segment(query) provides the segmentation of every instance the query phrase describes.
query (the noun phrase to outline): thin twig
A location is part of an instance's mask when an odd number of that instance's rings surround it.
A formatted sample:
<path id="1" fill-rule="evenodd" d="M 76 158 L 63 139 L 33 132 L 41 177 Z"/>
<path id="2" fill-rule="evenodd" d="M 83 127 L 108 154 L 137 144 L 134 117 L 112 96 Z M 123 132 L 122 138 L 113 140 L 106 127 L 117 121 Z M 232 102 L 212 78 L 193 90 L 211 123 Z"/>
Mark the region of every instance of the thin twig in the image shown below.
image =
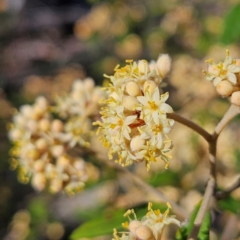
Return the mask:
<path id="1" fill-rule="evenodd" d="M 215 196 L 217 200 L 223 199 L 229 196 L 231 193 L 232 192 L 238 188 L 240 187 L 240 176 L 235 183 L 231 186 L 225 190 L 224 191 L 220 191 L 216 192 L 216 195 Z"/>
<path id="2" fill-rule="evenodd" d="M 210 178 L 207 185 L 206 189 L 201 206 L 199 210 L 195 220 L 194 222 L 194 226 L 190 235 L 188 239 L 190 240 L 194 240 L 197 239 L 198 233 L 201 226 L 203 220 L 205 216 L 206 212 L 208 209 L 209 204 L 210 200 L 213 195 L 215 187 L 215 180 L 214 178 Z"/>
<path id="3" fill-rule="evenodd" d="M 216 127 L 214 133 L 212 135 L 214 139 L 218 138 L 219 135 L 227 124 L 237 115 L 240 113 L 240 107 L 239 107 L 235 105 L 231 105 L 230 107 L 221 120 Z"/>
<path id="4" fill-rule="evenodd" d="M 201 127 L 195 123 L 175 113 L 167 113 L 167 117 L 176 121 L 190 128 L 201 135 L 206 141 L 210 141 L 212 139 L 212 135 L 205 130 Z"/>
<path id="5" fill-rule="evenodd" d="M 210 172 L 210 176 L 205 193 L 203 199 L 201 206 L 196 217 L 192 231 L 189 237 L 189 240 L 193 240 L 197 239 L 198 233 L 209 205 L 209 203 L 211 199 L 211 197 L 216 195 L 216 174 L 217 176 L 216 169 L 216 150 L 217 140 L 220 134 L 224 128 L 239 112 L 239 107 L 235 106 L 236 105 L 231 105 L 230 107 L 216 127 L 213 133 L 208 140 L 205 138 L 208 141 L 209 145 L 209 152 Z"/>

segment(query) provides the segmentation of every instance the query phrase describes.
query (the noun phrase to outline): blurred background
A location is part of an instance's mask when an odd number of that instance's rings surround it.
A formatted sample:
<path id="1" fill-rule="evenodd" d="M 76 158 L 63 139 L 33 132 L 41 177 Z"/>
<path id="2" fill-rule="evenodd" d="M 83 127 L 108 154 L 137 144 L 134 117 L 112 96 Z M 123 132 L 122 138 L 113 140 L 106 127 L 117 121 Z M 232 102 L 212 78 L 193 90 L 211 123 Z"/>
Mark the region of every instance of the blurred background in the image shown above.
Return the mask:
<path id="1" fill-rule="evenodd" d="M 212 84 L 205 80 L 201 70 L 206 69 L 205 59 L 212 58 L 217 62 L 225 59 L 225 49 L 228 48 L 233 57 L 240 58 L 240 6 L 237 0 L 211 0 L 207 1 L 193 0 L 171 0 L 165 1 L 147 0 L 109 1 L 87 0 L 0 0 L 0 158 L 0 239 L 9 240 L 53 240 L 68 239 L 72 231 L 81 224 L 102 215 L 104 210 L 110 206 L 125 208 L 139 206 L 146 206 L 146 198 L 138 187 L 119 176 L 110 169 L 104 168 L 96 163 L 92 168 L 93 180 L 83 192 L 71 198 L 63 194 L 53 195 L 46 192 L 36 193 L 31 186 L 18 183 L 16 172 L 10 170 L 9 159 L 10 144 L 7 137 L 6 125 L 10 121 L 14 109 L 25 103 L 32 103 L 37 95 L 43 95 L 50 99 L 56 94 L 60 95 L 69 90 L 73 81 L 86 76 L 93 77 L 98 85 L 102 84 L 104 73 L 112 75 L 115 65 L 124 63 L 126 59 L 137 59 L 156 60 L 160 53 L 169 53 L 173 60 L 172 70 L 169 76 L 165 90 L 170 92 L 169 102 L 176 111 L 200 124 L 211 132 L 229 106 L 228 100 L 218 97 Z M 203 194 L 208 174 L 208 164 L 206 143 L 194 133 L 176 123 L 171 137 L 174 141 L 173 157 L 168 171 L 164 171 L 161 163 L 149 174 L 141 167 L 136 167 L 134 171 L 155 187 L 161 189 L 167 196 L 180 204 L 190 213 Z M 223 188 L 229 186 L 239 176 L 240 156 L 239 142 L 240 140 L 239 118 L 232 122 L 219 139 L 218 183 Z M 217 239 L 229 221 L 234 225 L 235 236 L 239 236 L 240 228 L 238 202 L 240 198 L 240 193 L 237 189 L 230 198 L 235 208 L 230 208 L 223 204 L 228 211 L 218 213 L 212 234 L 212 239 Z M 111 236 L 105 236 L 97 239 L 111 239 Z"/>

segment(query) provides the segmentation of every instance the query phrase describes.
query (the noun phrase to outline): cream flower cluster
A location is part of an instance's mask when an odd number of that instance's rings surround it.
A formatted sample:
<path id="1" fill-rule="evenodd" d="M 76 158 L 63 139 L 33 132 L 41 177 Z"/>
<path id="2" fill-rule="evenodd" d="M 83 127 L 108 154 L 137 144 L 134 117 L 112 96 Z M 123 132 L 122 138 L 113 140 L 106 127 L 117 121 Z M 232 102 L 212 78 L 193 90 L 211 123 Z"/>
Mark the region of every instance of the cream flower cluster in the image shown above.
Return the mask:
<path id="1" fill-rule="evenodd" d="M 230 97 L 231 103 L 236 104 L 234 105 L 240 106 L 240 59 L 233 59 L 230 55 L 228 49 L 226 52 L 226 57 L 224 61 L 217 64 L 214 63 L 212 59 L 207 60 L 208 66 L 208 70 L 203 72 L 206 76 L 206 80 L 213 81 L 213 85 L 215 86 L 218 93 L 223 97 Z"/>
<path id="2" fill-rule="evenodd" d="M 168 216 L 171 206 L 168 202 L 167 205 L 167 210 L 163 213 L 158 209 L 153 211 L 152 207 L 152 203 L 149 203 L 148 207 L 148 211 L 144 217 L 140 220 L 137 219 L 136 214 L 135 214 L 133 209 L 128 211 L 123 215 L 128 217 L 130 222 L 126 222 L 121 225 L 129 230 L 129 232 L 122 232 L 120 237 L 118 234 L 116 229 L 114 229 L 114 231 L 113 236 L 114 236 L 113 240 L 161 240 L 161 239 L 165 226 L 173 223 L 177 225 L 178 226 L 180 226 L 180 222 L 173 216 Z M 130 218 L 130 215 L 133 215 L 133 219 Z"/>
<path id="3" fill-rule="evenodd" d="M 40 191 L 47 188 L 54 193 L 64 190 L 66 193 L 72 194 L 82 189 L 87 178 L 84 159 L 74 156 L 74 147 L 85 147 L 89 145 L 88 141 L 90 136 L 89 134 L 92 130 L 90 118 L 95 114 L 101 94 L 98 88 L 95 88 L 93 80 L 87 79 L 83 81 L 78 80 L 73 85 L 73 89 L 68 96 L 58 97 L 57 104 L 51 107 L 45 97 L 38 97 L 33 105 L 23 105 L 13 118 L 13 122 L 10 126 L 9 137 L 13 144 L 11 151 L 12 159 L 11 158 L 12 167 L 19 167 L 19 181 L 26 183 L 30 180 L 32 185 L 36 190 Z M 64 99 L 69 105 L 64 110 Z M 52 110 L 59 115 L 57 116 L 51 113 Z"/>
<path id="4" fill-rule="evenodd" d="M 170 57 L 167 54 L 159 55 L 158 61 L 149 63 L 144 60 L 137 62 L 131 60 L 127 60 L 127 65 L 121 68 L 118 65 L 115 69 L 115 74 L 112 76 L 107 76 L 111 82 L 106 89 L 109 97 L 102 103 L 106 104 L 102 108 L 102 122 L 99 121 L 94 124 L 100 125 L 99 130 L 101 134 L 100 139 L 105 147 L 109 147 L 109 158 L 112 159 L 114 153 L 118 153 L 118 158 L 117 162 L 123 166 L 127 166 L 135 162 L 145 161 L 148 171 L 150 167 L 151 162 L 155 162 L 157 157 L 161 157 L 165 162 L 167 168 L 168 162 L 171 157 L 169 153 L 172 147 L 171 140 L 168 139 L 167 134 L 171 131 L 174 121 L 167 118 L 167 114 L 173 111 L 170 105 L 165 103 L 168 98 L 168 93 L 161 94 L 161 89 L 159 89 L 159 85 L 170 69 L 171 63 Z"/>

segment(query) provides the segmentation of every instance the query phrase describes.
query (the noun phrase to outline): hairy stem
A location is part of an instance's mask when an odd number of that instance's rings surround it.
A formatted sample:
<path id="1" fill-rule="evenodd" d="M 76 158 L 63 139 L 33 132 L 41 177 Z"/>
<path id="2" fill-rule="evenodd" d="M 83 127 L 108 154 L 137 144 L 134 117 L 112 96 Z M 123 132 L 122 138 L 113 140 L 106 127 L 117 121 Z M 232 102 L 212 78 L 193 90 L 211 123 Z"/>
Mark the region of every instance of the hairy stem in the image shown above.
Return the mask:
<path id="1" fill-rule="evenodd" d="M 167 113 L 167 117 L 176 121 L 190 128 L 201 135 L 206 141 L 210 141 L 212 137 L 213 136 L 201 127 L 195 123 L 190 120 L 187 119 L 175 113 Z"/>

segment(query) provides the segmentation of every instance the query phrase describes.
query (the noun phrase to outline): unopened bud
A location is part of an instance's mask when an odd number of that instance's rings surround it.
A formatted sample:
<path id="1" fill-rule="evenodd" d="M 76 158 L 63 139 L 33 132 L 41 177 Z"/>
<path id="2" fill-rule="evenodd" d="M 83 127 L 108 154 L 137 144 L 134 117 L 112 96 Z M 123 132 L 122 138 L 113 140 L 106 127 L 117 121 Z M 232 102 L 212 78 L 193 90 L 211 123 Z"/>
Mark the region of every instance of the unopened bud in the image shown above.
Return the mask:
<path id="1" fill-rule="evenodd" d="M 54 157 L 59 157 L 63 155 L 64 151 L 65 151 L 63 146 L 61 145 L 56 145 L 51 148 L 51 152 Z"/>
<path id="2" fill-rule="evenodd" d="M 144 91 L 148 91 L 149 93 L 153 93 L 154 92 L 156 87 L 157 87 L 157 85 L 154 81 L 148 80 L 144 83 L 143 87 Z"/>
<path id="3" fill-rule="evenodd" d="M 93 89 L 95 84 L 93 79 L 91 78 L 86 78 L 83 82 L 84 84 L 84 88 L 88 90 L 89 90 Z"/>
<path id="4" fill-rule="evenodd" d="M 46 109 L 47 111 L 48 103 L 48 102 L 46 98 L 42 96 L 40 96 L 36 98 L 35 102 L 37 106 L 38 106 L 45 111 Z"/>
<path id="5" fill-rule="evenodd" d="M 144 225 L 140 226 L 140 227 L 136 229 L 136 234 L 138 238 L 138 239 L 145 240 L 151 239 L 153 235 L 152 230 L 147 226 L 145 225 Z"/>
<path id="6" fill-rule="evenodd" d="M 123 99 L 123 104 L 124 108 L 128 110 L 133 111 L 136 109 L 136 105 L 139 103 L 135 97 L 131 96 L 125 96 Z"/>
<path id="7" fill-rule="evenodd" d="M 232 94 L 233 90 L 233 86 L 229 81 L 223 80 L 225 81 L 221 81 L 217 86 L 216 89 L 219 94 L 224 97 L 230 96 Z"/>
<path id="8" fill-rule="evenodd" d="M 67 167 L 68 166 L 70 162 L 69 158 L 68 158 L 65 156 L 60 156 L 57 160 L 57 165 L 59 165 L 63 167 Z"/>
<path id="9" fill-rule="evenodd" d="M 132 234 L 136 234 L 136 229 L 142 225 L 142 223 L 141 222 L 137 220 L 132 220 L 134 221 L 130 221 L 129 226 L 129 230 Z"/>
<path id="10" fill-rule="evenodd" d="M 38 123 L 34 120 L 28 120 L 27 125 L 28 130 L 32 133 L 36 132 L 38 128 Z"/>
<path id="11" fill-rule="evenodd" d="M 54 178 L 56 179 L 54 179 L 51 181 L 49 189 L 52 193 L 56 193 L 62 190 L 62 180 L 58 179 Z"/>
<path id="12" fill-rule="evenodd" d="M 132 81 L 131 81 L 127 83 L 126 84 L 126 92 L 131 96 L 137 96 L 141 95 L 141 91 L 139 86 L 136 82 Z"/>
<path id="13" fill-rule="evenodd" d="M 50 127 L 50 121 L 47 119 L 41 119 L 39 122 L 39 128 L 40 130 L 45 132 L 49 131 Z"/>
<path id="14" fill-rule="evenodd" d="M 38 150 L 43 151 L 47 149 L 48 145 L 47 141 L 45 141 L 47 140 L 43 138 L 39 138 L 35 143 L 36 147 Z"/>
<path id="15" fill-rule="evenodd" d="M 32 106 L 28 105 L 23 105 L 20 109 L 20 111 L 25 117 L 30 118 L 33 110 Z"/>
<path id="16" fill-rule="evenodd" d="M 140 73 L 142 74 L 146 74 L 149 70 L 148 62 L 145 60 L 140 60 L 138 63 L 138 68 Z"/>
<path id="17" fill-rule="evenodd" d="M 54 132 L 61 132 L 62 131 L 64 126 L 63 127 L 63 122 L 60 120 L 57 119 L 53 121 L 51 125 L 51 130 Z"/>
<path id="18" fill-rule="evenodd" d="M 23 135 L 23 132 L 19 129 L 14 129 L 10 130 L 9 134 L 9 138 L 13 141 L 17 141 L 21 139 Z"/>
<path id="19" fill-rule="evenodd" d="M 130 143 L 130 147 L 133 152 L 136 151 L 140 150 L 143 145 L 145 144 L 145 140 L 141 138 L 142 137 L 138 135 L 138 136 L 133 137 Z"/>
<path id="20" fill-rule="evenodd" d="M 168 54 L 161 54 L 158 59 L 156 65 L 157 68 L 161 76 L 161 77 L 165 77 L 170 70 L 171 66 L 171 59 Z"/>
<path id="21" fill-rule="evenodd" d="M 44 174 L 42 173 L 37 173 L 33 175 L 32 182 L 31 182 L 33 187 L 38 191 L 42 191 L 45 188 L 46 184 L 46 179 Z"/>
<path id="22" fill-rule="evenodd" d="M 237 91 L 233 93 L 231 97 L 231 103 L 236 105 L 240 107 L 240 91 Z"/>
<path id="23" fill-rule="evenodd" d="M 34 163 L 34 166 L 33 167 L 35 171 L 39 172 L 44 170 L 45 165 L 45 161 L 42 159 L 38 159 L 40 160 L 36 160 Z"/>

